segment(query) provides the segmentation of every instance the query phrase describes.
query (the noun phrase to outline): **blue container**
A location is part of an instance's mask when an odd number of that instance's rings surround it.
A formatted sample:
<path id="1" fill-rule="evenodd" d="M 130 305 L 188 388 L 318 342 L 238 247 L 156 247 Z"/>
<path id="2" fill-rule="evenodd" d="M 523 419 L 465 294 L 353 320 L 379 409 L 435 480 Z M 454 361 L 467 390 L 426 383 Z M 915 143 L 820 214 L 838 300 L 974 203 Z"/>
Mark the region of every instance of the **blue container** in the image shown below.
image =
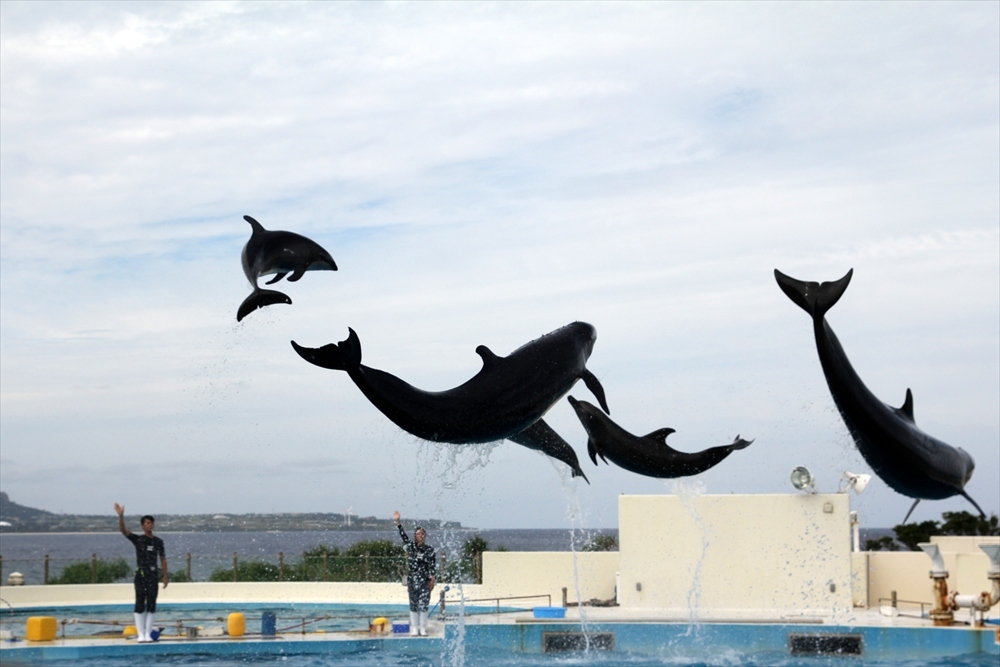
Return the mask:
<path id="1" fill-rule="evenodd" d="M 547 618 L 560 619 L 565 618 L 566 609 L 563 607 L 534 607 L 533 612 L 534 618 Z"/>
<path id="2" fill-rule="evenodd" d="M 394 634 L 403 634 L 409 632 L 409 624 L 401 622 L 393 622 L 392 625 L 392 630 Z"/>
<path id="3" fill-rule="evenodd" d="M 261 634 L 264 636 L 276 636 L 276 614 L 272 611 L 264 611 L 262 617 Z"/>

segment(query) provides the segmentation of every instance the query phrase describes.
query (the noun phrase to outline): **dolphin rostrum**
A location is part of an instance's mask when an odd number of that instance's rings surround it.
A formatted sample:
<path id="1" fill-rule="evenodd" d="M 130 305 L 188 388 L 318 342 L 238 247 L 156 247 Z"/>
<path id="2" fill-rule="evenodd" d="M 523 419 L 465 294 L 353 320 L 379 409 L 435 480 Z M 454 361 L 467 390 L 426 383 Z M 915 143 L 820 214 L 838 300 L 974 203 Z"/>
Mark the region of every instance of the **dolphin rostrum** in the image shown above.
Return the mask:
<path id="1" fill-rule="evenodd" d="M 939 500 L 962 494 L 985 517 L 980 507 L 963 489 L 974 472 L 974 459 L 966 452 L 943 442 L 921 431 L 915 424 L 912 393 L 908 387 L 903 405 L 898 409 L 883 403 L 867 388 L 853 368 L 837 337 L 825 318 L 825 313 L 834 306 L 846 290 L 853 274 L 853 268 L 838 281 L 821 283 L 796 280 L 775 269 L 774 274 L 780 288 L 797 305 L 811 315 L 817 349 L 824 374 L 833 399 L 859 451 L 875 473 L 892 489 L 915 500 L 903 522 L 907 520 L 920 499 Z"/>
<path id="2" fill-rule="evenodd" d="M 588 453 L 596 466 L 598 456 L 607 463 L 609 459 L 621 468 L 643 475 L 656 478 L 675 478 L 695 475 L 714 467 L 735 450 L 744 449 L 754 441 L 743 440 L 738 435 L 732 444 L 715 447 L 696 453 L 686 453 L 675 450 L 666 443 L 666 437 L 675 432 L 673 428 L 662 428 L 641 437 L 629 433 L 590 403 L 569 396 L 568 400 L 588 434 Z"/>
<path id="3" fill-rule="evenodd" d="M 265 284 L 273 284 L 289 273 L 288 282 L 294 282 L 300 279 L 307 270 L 338 270 L 335 261 L 325 249 L 306 237 L 287 231 L 267 231 L 257 220 L 246 214 L 243 218 L 252 226 L 252 235 L 242 250 L 242 264 L 245 275 L 253 287 L 253 291 L 238 308 L 237 320 L 241 321 L 245 316 L 259 308 L 278 303 L 292 304 L 291 299 L 280 291 L 261 289 L 256 280 L 264 275 L 277 274 Z"/>
<path id="4" fill-rule="evenodd" d="M 540 418 L 579 380 L 583 380 L 604 409 L 608 410 L 603 389 L 597 379 L 585 366 L 596 340 L 596 329 L 588 323 L 574 322 L 521 346 L 506 357 L 499 357 L 483 344 L 475 349 L 483 361 L 482 369 L 461 386 L 438 392 L 421 390 L 390 374 L 361 364 L 361 345 L 357 334 L 350 328 L 347 340 L 317 348 L 305 348 L 292 341 L 292 346 L 300 356 L 314 365 L 334 370 L 344 370 L 373 405 L 400 428 L 422 439 L 455 444 L 483 443 L 507 439 L 563 460 L 582 476 L 575 454 Z"/>

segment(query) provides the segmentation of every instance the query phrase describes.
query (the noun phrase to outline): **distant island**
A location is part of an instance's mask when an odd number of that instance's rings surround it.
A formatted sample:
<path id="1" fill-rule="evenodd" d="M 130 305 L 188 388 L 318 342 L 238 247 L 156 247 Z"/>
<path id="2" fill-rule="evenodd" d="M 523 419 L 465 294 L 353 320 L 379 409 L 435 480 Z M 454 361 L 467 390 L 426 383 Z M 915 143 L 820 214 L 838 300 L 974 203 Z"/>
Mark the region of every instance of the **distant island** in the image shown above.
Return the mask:
<path id="1" fill-rule="evenodd" d="M 334 513 L 286 513 L 254 514 L 155 514 L 157 532 L 216 532 L 285 531 L 364 531 L 393 530 L 395 526 L 391 518 L 366 517 Z M 34 533 L 113 532 L 117 530 L 117 518 L 109 507 L 108 514 L 92 515 L 60 514 L 21 505 L 10 500 L 7 492 L 0 492 L 0 532 Z M 408 523 L 415 521 L 430 529 L 463 529 L 461 522 L 422 518 L 408 519 Z M 136 529 L 141 515 L 126 515 L 126 523 Z"/>

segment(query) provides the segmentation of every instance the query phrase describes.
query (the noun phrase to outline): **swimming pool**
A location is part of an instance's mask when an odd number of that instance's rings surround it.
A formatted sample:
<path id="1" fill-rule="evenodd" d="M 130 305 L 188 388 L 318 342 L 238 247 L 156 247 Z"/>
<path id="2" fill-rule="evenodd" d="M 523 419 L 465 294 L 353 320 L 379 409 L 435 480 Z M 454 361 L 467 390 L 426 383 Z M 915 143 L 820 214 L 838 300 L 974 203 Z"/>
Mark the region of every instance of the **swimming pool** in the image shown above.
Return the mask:
<path id="1" fill-rule="evenodd" d="M 522 665 L 534 667 L 583 665 L 645 667 L 655 665 L 777 667 L 844 665 L 852 667 L 908 667 L 932 663 L 946 667 L 997 667 L 1000 657 L 994 629 L 989 629 L 770 623 L 606 622 L 538 621 L 523 612 L 495 614 L 493 609 L 469 609 L 466 618 L 451 617 L 446 624 L 437 623 L 430 638 L 413 638 L 403 635 L 375 637 L 358 631 L 375 615 L 406 619 L 406 608 L 381 605 L 262 605 L 226 605 L 224 612 L 243 611 L 253 619 L 265 608 L 277 612 L 279 631 L 301 618 L 325 616 L 330 628 L 321 632 L 287 632 L 274 639 L 221 637 L 192 641 L 173 639 L 146 646 L 117 639 L 68 639 L 11 648 L 4 641 L 3 664 L 72 664 L 87 667 L 131 667 L 139 658 L 144 664 L 228 666 L 278 662 L 289 667 L 453 666 Z M 219 605 L 175 605 L 157 615 L 210 619 L 225 618 Z M 110 612 L 121 613 L 121 605 L 110 608 L 62 608 L 58 613 L 105 615 Z M 3 615 L 3 627 L 11 626 L 15 615 Z M 259 630 L 249 620 L 248 631 Z M 53 608 L 43 613 L 56 615 Z"/>

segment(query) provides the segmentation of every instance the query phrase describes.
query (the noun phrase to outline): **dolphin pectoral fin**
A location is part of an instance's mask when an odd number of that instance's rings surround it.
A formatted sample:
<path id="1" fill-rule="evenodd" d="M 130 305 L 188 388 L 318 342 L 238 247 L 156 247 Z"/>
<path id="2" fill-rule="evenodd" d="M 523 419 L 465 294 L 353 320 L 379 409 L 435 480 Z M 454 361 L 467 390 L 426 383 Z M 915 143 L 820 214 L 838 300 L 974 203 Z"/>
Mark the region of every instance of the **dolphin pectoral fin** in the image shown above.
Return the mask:
<path id="1" fill-rule="evenodd" d="M 581 469 L 575 452 L 570 445 L 543 420 L 539 419 L 528 427 L 517 433 L 507 437 L 507 439 L 533 450 L 539 451 L 550 457 L 566 463 L 572 469 L 572 477 L 582 477 L 589 485 L 589 480 Z"/>
<path id="2" fill-rule="evenodd" d="M 611 414 L 607 404 L 603 388 L 596 376 L 595 376 L 588 370 L 584 370 L 581 376 L 585 384 L 598 400 L 600 405 L 606 414 Z"/>
<path id="3" fill-rule="evenodd" d="M 979 512 L 980 519 L 986 519 L 986 515 L 981 508 L 963 489 L 960 493 L 963 497 L 969 501 Z"/>
<path id="4" fill-rule="evenodd" d="M 897 414 L 909 421 L 911 423 L 915 424 L 915 420 L 913 414 L 913 399 L 911 390 L 907 387 L 904 403 L 901 407 L 896 410 Z"/>
<path id="5" fill-rule="evenodd" d="M 484 369 L 491 367 L 500 361 L 500 358 L 485 345 L 479 345 L 475 351 L 482 359 Z"/>
<path id="6" fill-rule="evenodd" d="M 281 280 L 286 274 L 285 272 L 279 272 L 270 280 L 265 283 L 269 285 L 277 282 Z"/>
<path id="7" fill-rule="evenodd" d="M 914 502 L 907 513 L 902 522 L 902 524 L 905 524 L 912 513 L 920 501 L 921 499 L 917 498 Z"/>
<path id="8" fill-rule="evenodd" d="M 782 290 L 793 302 L 815 318 L 820 318 L 836 303 L 846 290 L 853 273 L 853 269 L 849 270 L 846 275 L 837 281 L 820 283 L 801 281 L 790 277 L 775 269 L 774 273 L 776 281 Z"/>
<path id="9" fill-rule="evenodd" d="M 288 282 L 296 282 L 302 278 L 308 268 L 308 265 L 298 265 L 294 270 L 288 278 Z"/>
<path id="10" fill-rule="evenodd" d="M 343 355 L 338 344 L 328 344 L 318 348 L 308 348 L 298 345 L 295 341 L 291 341 L 291 345 L 299 355 L 305 360 L 320 367 L 333 370 L 346 370 L 343 359 Z"/>
<path id="11" fill-rule="evenodd" d="M 240 321 L 250 313 L 257 309 L 270 305 L 281 303 L 291 304 L 292 300 L 286 295 L 280 292 L 273 290 L 259 290 L 254 292 L 245 299 L 238 309 L 237 317 L 237 321 Z"/>

